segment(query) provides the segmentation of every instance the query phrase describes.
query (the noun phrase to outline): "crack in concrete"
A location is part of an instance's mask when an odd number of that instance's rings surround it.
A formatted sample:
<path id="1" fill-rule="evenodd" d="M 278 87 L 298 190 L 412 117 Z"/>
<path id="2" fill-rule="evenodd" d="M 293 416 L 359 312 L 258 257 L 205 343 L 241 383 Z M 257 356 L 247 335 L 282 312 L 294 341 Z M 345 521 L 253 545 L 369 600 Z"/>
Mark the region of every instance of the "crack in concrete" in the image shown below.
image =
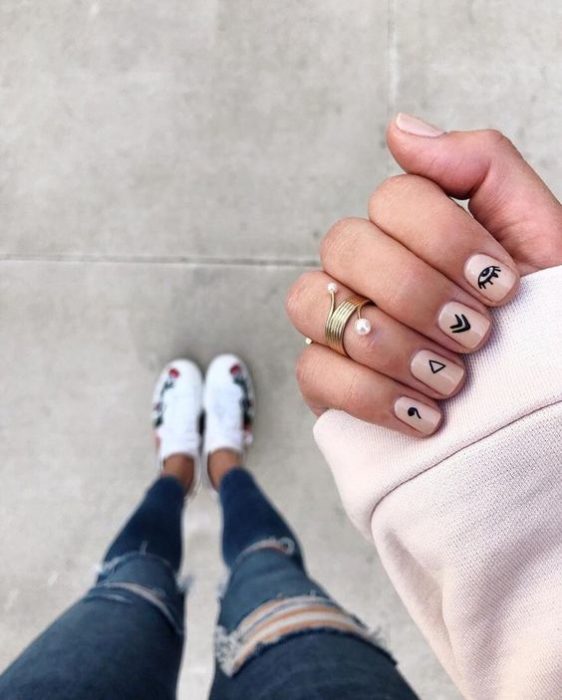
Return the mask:
<path id="1" fill-rule="evenodd" d="M 112 255 L 64 254 L 22 254 L 0 253 L 0 262 L 35 262 L 71 264 L 76 263 L 111 264 L 146 264 L 220 267 L 276 267 L 315 268 L 321 266 L 318 258 L 274 258 L 261 257 L 251 258 L 237 258 L 205 256 L 152 256 L 148 257 L 132 255 L 128 256 Z"/>

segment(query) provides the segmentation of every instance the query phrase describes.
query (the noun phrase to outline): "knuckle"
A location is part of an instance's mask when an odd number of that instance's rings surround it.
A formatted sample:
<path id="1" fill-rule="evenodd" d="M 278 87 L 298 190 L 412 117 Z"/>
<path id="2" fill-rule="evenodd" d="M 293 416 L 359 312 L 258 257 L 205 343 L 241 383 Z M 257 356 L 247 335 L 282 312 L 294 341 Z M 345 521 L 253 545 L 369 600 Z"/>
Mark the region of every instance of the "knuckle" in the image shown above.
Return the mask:
<path id="1" fill-rule="evenodd" d="M 398 193 L 401 193 L 409 184 L 412 179 L 417 179 L 416 176 L 404 173 L 394 175 L 383 180 L 374 191 L 372 196 L 384 197 L 385 196 L 394 196 Z"/>
<path id="2" fill-rule="evenodd" d="M 389 348 L 385 343 L 382 337 L 382 333 L 380 332 L 372 332 L 361 338 L 363 345 L 362 352 L 365 358 L 377 358 L 374 362 L 371 360 L 373 368 L 382 373 L 390 376 L 398 374 L 401 367 L 401 362 L 400 349 L 396 348 L 391 352 L 385 351 Z"/>
<path id="3" fill-rule="evenodd" d="M 552 267 L 554 262 L 555 265 L 562 264 L 562 240 L 558 237 L 556 238 L 552 238 L 547 241 L 541 241 L 540 251 L 541 266 L 544 268 Z M 561 214 L 559 226 L 562 231 L 562 216 Z"/>
<path id="4" fill-rule="evenodd" d="M 398 314 L 404 314 L 414 307 L 418 307 L 424 309 L 423 302 L 420 298 L 420 290 L 425 289 L 434 289 L 435 273 L 427 270 L 423 262 L 415 259 L 410 265 L 404 266 L 403 273 L 403 278 L 400 283 L 385 287 L 384 291 L 385 301 L 389 309 Z M 454 286 L 446 282 L 443 288 L 451 293 L 454 291 Z M 445 297 L 446 291 L 442 291 Z"/>
<path id="5" fill-rule="evenodd" d="M 515 146 L 507 136 L 497 129 L 486 129 L 481 132 L 481 136 L 485 147 L 490 150 L 493 151 L 500 149 L 505 149 L 516 150 Z"/>
<path id="6" fill-rule="evenodd" d="M 350 373 L 346 384 L 339 399 L 339 408 L 353 415 L 365 417 L 365 419 L 372 420 L 377 408 L 377 403 L 365 388 L 365 378 L 362 372 L 358 366 L 354 371 Z"/>
<path id="7" fill-rule="evenodd" d="M 291 286 L 288 291 L 285 300 L 285 307 L 286 313 L 290 320 L 293 321 L 297 318 L 302 304 L 302 299 L 304 291 L 308 286 L 308 279 L 311 273 L 307 272 L 300 275 Z"/>
<path id="8" fill-rule="evenodd" d="M 412 188 L 417 186 L 426 180 L 420 176 L 404 173 L 389 177 L 380 184 L 375 190 L 371 196 L 372 199 L 393 199 L 397 197 L 401 197 L 410 192 Z"/>
<path id="9" fill-rule="evenodd" d="M 409 174 L 400 174 L 388 178 L 379 185 L 370 196 L 368 207 L 371 218 L 375 217 L 389 208 L 396 206 L 397 203 L 411 196 L 412 190 L 426 184 L 428 181 L 420 176 Z"/>
<path id="10" fill-rule="evenodd" d="M 303 395 L 311 394 L 310 389 L 313 383 L 314 373 L 313 353 L 310 352 L 310 348 L 306 348 L 297 359 L 295 369 L 295 373 L 298 384 Z"/>
<path id="11" fill-rule="evenodd" d="M 349 412 L 356 412 L 361 402 L 359 394 L 360 394 L 360 384 L 358 372 L 354 371 L 350 375 L 340 397 L 341 406 L 345 409 L 353 409 Z"/>
<path id="12" fill-rule="evenodd" d="M 324 237 L 321 243 L 320 250 L 321 261 L 325 265 L 335 258 L 340 256 L 352 243 L 355 228 L 360 219 L 349 217 L 338 220 L 335 224 L 333 224 Z"/>

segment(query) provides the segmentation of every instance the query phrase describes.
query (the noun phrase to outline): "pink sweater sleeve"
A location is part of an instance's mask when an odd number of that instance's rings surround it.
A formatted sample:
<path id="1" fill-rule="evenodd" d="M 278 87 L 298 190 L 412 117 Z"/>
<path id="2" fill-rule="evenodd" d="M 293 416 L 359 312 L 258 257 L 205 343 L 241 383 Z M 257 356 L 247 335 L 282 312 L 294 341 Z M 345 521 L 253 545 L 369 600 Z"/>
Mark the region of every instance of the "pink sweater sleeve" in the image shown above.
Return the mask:
<path id="1" fill-rule="evenodd" d="M 365 536 L 373 540 L 388 575 L 410 613 L 463 695 L 472 700 L 552 700 L 562 695 L 562 265 L 523 277 L 518 297 L 503 308 L 493 309 L 495 331 L 484 349 L 466 358 L 470 380 L 460 395 L 442 404 L 447 424 L 433 437 L 421 440 L 367 424 L 338 411 L 328 411 L 319 418 L 314 429 L 315 438 L 332 470 L 348 517 Z"/>

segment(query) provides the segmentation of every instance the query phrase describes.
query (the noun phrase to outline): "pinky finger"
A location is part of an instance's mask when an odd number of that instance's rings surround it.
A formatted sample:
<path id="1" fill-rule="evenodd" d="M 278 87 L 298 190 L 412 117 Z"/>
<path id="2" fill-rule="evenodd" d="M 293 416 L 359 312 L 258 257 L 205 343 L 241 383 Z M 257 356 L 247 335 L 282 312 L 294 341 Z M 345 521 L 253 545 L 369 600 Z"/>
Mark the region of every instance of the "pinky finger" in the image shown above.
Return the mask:
<path id="1" fill-rule="evenodd" d="M 319 416 L 329 408 L 341 410 L 364 421 L 382 426 L 414 437 L 424 437 L 432 434 L 441 426 L 443 415 L 437 403 L 419 392 L 318 344 L 312 344 L 303 351 L 297 363 L 297 378 L 302 395 L 314 414 Z"/>

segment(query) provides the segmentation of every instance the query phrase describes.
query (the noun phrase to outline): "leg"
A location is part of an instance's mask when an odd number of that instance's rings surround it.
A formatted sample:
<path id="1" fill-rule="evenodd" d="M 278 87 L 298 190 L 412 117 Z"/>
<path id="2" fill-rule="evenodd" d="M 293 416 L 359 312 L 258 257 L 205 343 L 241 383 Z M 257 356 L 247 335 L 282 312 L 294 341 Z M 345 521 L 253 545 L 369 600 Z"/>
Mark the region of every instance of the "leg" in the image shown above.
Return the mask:
<path id="1" fill-rule="evenodd" d="M 25 650 L 0 678 L 0 697 L 12 700 L 26 700 L 37 697 L 43 700 L 130 700 L 174 700 L 183 647 L 184 596 L 176 580 L 182 557 L 181 521 L 185 496 L 193 491 L 197 481 L 196 463 L 200 446 L 199 421 L 202 405 L 202 375 L 196 365 L 188 360 L 176 360 L 165 367 L 158 380 L 153 395 L 153 425 L 163 474 L 148 491 L 142 502 L 108 550 L 96 585 Z"/>
<path id="2" fill-rule="evenodd" d="M 175 571 L 179 570 L 182 554 L 181 523 L 185 493 L 177 479 L 170 476 L 166 476 L 157 480 L 146 494 L 142 503 L 133 514 L 109 548 L 104 558 L 104 562 L 109 562 L 129 552 L 144 552 L 153 554 L 167 561 Z"/>
<path id="3" fill-rule="evenodd" d="M 340 608 L 321 587 L 307 576 L 301 551 L 295 535 L 259 489 L 248 472 L 240 468 L 233 468 L 220 480 L 220 496 L 223 509 L 223 554 L 230 571 L 230 579 L 222 601 L 216 635 L 217 668 L 211 697 L 220 700 L 251 697 L 255 700 L 298 700 L 321 698 L 325 700 L 383 700 L 415 700 L 415 695 L 398 672 L 393 658 L 382 648 L 359 620 Z"/>
<path id="4" fill-rule="evenodd" d="M 177 478 L 167 476 L 157 480 L 109 549 L 96 585 L 25 650 L 0 678 L 0 697 L 21 700 L 36 697 L 46 700 L 82 700 L 173 699 L 182 655 L 184 597 L 175 580 L 181 557 L 181 516 L 185 492 Z"/>
<path id="5" fill-rule="evenodd" d="M 219 493 L 223 515 L 223 527 L 222 548 L 223 558 L 229 569 L 235 568 L 241 556 L 246 556 L 252 548 L 272 547 L 277 542 L 281 551 L 289 553 L 302 564 L 302 555 L 296 537 L 286 522 L 259 489 L 250 473 L 242 468 L 232 468 L 221 481 Z"/>
<path id="6" fill-rule="evenodd" d="M 215 359 L 207 372 L 204 402 L 207 420 L 205 447 L 210 482 L 219 490 L 223 514 L 223 555 L 231 574 L 222 602 L 215 639 L 217 665 L 211 698 L 218 700 L 337 700 L 415 700 L 414 694 L 397 671 L 393 658 L 378 645 L 361 621 L 340 608 L 321 587 L 307 576 L 298 540 L 285 521 L 264 496 L 249 473 L 242 468 L 245 440 L 253 413 L 253 387 L 248 368 L 237 356 L 227 355 Z"/>

